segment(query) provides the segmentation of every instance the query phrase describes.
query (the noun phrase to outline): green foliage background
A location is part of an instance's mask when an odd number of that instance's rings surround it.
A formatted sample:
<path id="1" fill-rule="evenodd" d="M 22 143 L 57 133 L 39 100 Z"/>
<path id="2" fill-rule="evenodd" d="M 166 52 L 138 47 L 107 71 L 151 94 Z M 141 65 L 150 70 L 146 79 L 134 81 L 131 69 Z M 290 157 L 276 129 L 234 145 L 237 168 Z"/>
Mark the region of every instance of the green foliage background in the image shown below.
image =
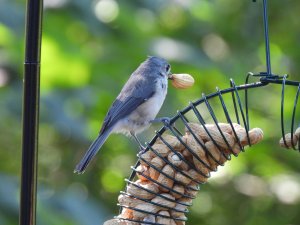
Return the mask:
<path id="1" fill-rule="evenodd" d="M 107 110 L 131 72 L 149 55 L 158 55 L 169 60 L 175 73 L 190 73 L 195 77 L 196 85 L 188 90 L 176 90 L 171 87 L 159 116 L 172 116 L 191 101 L 200 98 L 202 93 L 213 93 L 216 87 L 229 88 L 229 78 L 233 78 L 236 84 L 243 84 L 248 71 L 258 72 L 265 71 L 261 1 L 219 0 L 138 0 L 134 1 L 108 0 L 93 1 L 71 0 L 45 0 L 42 43 L 39 154 L 38 196 L 37 223 L 41 225 L 93 225 L 100 224 L 118 213 L 117 202 L 118 192 L 124 188 L 124 178 L 130 174 L 130 166 L 135 163 L 137 147 L 134 142 L 120 135 L 112 135 L 85 174 L 80 176 L 73 174 L 73 168 L 98 132 Z M 198 225 L 241 224 L 245 225 L 300 224 L 300 163 L 300 156 L 298 152 L 277 147 L 281 136 L 280 123 L 280 85 L 269 85 L 262 88 L 250 90 L 249 97 L 251 127 L 261 127 L 265 134 L 264 141 L 232 160 L 214 174 L 209 183 L 202 186 L 199 195 L 190 210 L 188 224 Z M 19 0 L 0 0 L 0 159 L 0 225 L 18 224 L 18 207 L 21 153 L 22 76 L 23 72 L 25 3 Z M 269 0 L 272 69 L 275 74 L 289 73 L 292 80 L 300 80 L 300 38 L 299 1 L 285 0 Z M 285 101 L 286 129 L 290 129 L 292 108 L 296 89 L 288 86 Z M 160 125 L 155 125 L 140 136 L 144 140 L 150 140 Z M 296 114 L 298 126 L 299 118 L 299 108 Z"/>

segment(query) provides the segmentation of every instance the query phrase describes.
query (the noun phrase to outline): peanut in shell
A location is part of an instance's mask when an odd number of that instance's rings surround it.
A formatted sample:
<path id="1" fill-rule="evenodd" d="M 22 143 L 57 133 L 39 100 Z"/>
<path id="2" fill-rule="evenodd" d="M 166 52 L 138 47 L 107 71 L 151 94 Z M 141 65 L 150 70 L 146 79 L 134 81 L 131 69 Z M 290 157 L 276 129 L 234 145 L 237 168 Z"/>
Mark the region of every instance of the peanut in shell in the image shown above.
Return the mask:
<path id="1" fill-rule="evenodd" d="M 170 77 L 170 78 L 172 81 L 172 85 L 176 88 L 181 89 L 185 89 L 190 87 L 193 86 L 194 82 L 194 78 L 191 75 L 187 74 L 172 74 Z"/>
<path id="2" fill-rule="evenodd" d="M 281 147 L 288 148 L 292 148 L 293 146 L 293 142 L 296 147 L 297 143 L 298 140 L 296 139 L 298 139 L 296 135 L 293 134 L 292 136 L 291 133 L 289 133 L 285 135 L 286 146 L 282 137 L 279 142 L 279 143 Z"/>

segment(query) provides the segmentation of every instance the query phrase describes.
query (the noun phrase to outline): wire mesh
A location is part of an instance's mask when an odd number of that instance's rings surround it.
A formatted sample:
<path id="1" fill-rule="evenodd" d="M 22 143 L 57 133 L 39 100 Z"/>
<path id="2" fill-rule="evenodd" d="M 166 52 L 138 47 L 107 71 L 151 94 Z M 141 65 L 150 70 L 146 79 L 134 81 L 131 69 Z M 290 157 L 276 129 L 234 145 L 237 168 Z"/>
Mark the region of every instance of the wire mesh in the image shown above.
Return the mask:
<path id="1" fill-rule="evenodd" d="M 127 192 L 128 185 L 134 185 L 138 188 L 172 202 L 188 207 L 192 203 L 185 203 L 167 197 L 159 193 L 155 193 L 143 187 L 136 185 L 134 181 L 138 179 L 137 175 L 141 175 L 158 186 L 165 189 L 167 193 L 179 195 L 182 198 L 186 198 L 192 201 L 195 197 L 177 191 L 161 183 L 147 175 L 137 169 L 142 162 L 159 173 L 164 175 L 168 179 L 172 180 L 174 184 L 184 185 L 189 189 L 193 191 L 200 191 L 200 185 L 205 183 L 210 176 L 210 173 L 205 173 L 197 168 L 178 152 L 164 137 L 165 134 L 170 134 L 174 136 L 194 158 L 208 171 L 216 171 L 217 167 L 213 167 L 196 154 L 194 150 L 183 140 L 183 136 L 184 130 L 192 135 L 196 142 L 217 165 L 223 165 L 224 161 L 232 159 L 230 155 L 238 156 L 237 152 L 232 148 L 220 126 L 220 122 L 225 122 L 229 124 L 236 140 L 240 151 L 244 151 L 245 144 L 241 143 L 234 127 L 234 122 L 241 125 L 246 129 L 247 145 L 251 146 L 249 134 L 250 127 L 249 108 L 248 98 L 250 89 L 262 87 L 271 84 L 282 84 L 281 99 L 281 130 L 285 146 L 290 147 L 285 139 L 285 127 L 284 102 L 285 90 L 287 86 L 296 87 L 296 94 L 293 105 L 290 130 L 292 135 L 295 130 L 295 125 L 299 119 L 299 112 L 297 115 L 297 110 L 300 88 L 300 82 L 287 80 L 287 76 L 268 76 L 264 73 L 257 74 L 249 73 L 246 79 L 246 84 L 237 86 L 231 78 L 230 83 L 230 88 L 221 90 L 217 87 L 215 92 L 208 95 L 202 94 L 201 98 L 193 102 L 190 102 L 188 106 L 182 110 L 178 111 L 176 115 L 170 119 L 170 123 L 164 125 L 156 134 L 150 142 L 146 144 L 146 152 L 150 151 L 156 156 L 163 160 L 165 164 L 170 166 L 173 170 L 197 184 L 196 188 L 190 187 L 166 173 L 162 170 L 143 158 L 143 154 L 138 156 L 138 160 L 135 166 L 132 167 L 132 173 L 128 179 L 126 179 L 127 187 L 120 193 L 145 202 L 156 205 L 150 199 L 143 199 Z M 153 146 L 158 140 L 168 147 L 172 153 L 194 170 L 198 175 L 203 177 L 203 181 L 200 182 L 180 168 L 175 165 L 153 148 Z M 214 155 L 210 152 L 190 126 L 190 121 L 195 121 L 201 125 L 222 156 L 224 160 L 216 159 Z M 180 221 L 186 221 L 186 217 L 180 218 L 159 215 L 158 213 L 127 206 L 123 204 L 119 204 L 121 213 L 123 208 L 128 208 L 132 210 L 155 216 L 170 218 L 177 222 Z M 213 124 L 216 128 L 226 145 L 228 152 L 224 152 L 209 129 L 207 129 L 207 124 Z M 156 223 L 125 218 L 118 216 L 119 220 L 129 221 L 147 224 L 159 224 Z M 248 83 L 250 77 L 260 77 L 260 82 Z M 179 211 L 184 214 L 188 213 L 188 210 L 179 210 L 158 205 L 172 211 Z M 297 146 L 292 140 L 292 147 L 299 150 L 299 141 Z"/>

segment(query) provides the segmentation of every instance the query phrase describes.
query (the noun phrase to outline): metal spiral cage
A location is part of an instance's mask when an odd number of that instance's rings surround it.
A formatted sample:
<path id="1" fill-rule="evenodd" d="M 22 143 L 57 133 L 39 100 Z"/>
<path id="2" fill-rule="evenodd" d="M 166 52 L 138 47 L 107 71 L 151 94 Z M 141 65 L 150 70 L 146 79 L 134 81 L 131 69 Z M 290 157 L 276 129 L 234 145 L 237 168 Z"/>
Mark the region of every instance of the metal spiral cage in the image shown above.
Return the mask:
<path id="1" fill-rule="evenodd" d="M 300 81 L 292 81 L 287 79 L 287 75 L 280 76 L 272 74 L 271 66 L 268 28 L 267 7 L 267 0 L 263 0 L 263 16 L 266 57 L 266 72 L 254 73 L 248 73 L 245 84 L 238 85 L 231 79 L 229 88 L 221 90 L 217 87 L 215 92 L 207 95 L 202 94 L 201 98 L 193 102 L 190 102 L 188 106 L 182 110 L 178 111 L 176 115 L 169 120 L 156 134 L 150 142 L 146 144 L 146 152 L 150 151 L 162 160 L 174 170 L 197 184 L 197 187 L 190 187 L 185 185 L 185 187 L 193 191 L 200 191 L 200 185 L 206 182 L 199 182 L 165 158 L 153 148 L 154 143 L 158 140 L 168 147 L 172 153 L 176 154 L 180 160 L 181 160 L 203 177 L 208 179 L 211 173 L 205 174 L 184 158 L 167 142 L 163 136 L 166 132 L 173 135 L 197 161 L 210 171 L 217 171 L 202 160 L 182 139 L 182 130 L 184 129 L 189 132 L 210 158 L 218 165 L 223 165 L 223 163 L 217 160 L 195 134 L 189 125 L 189 120 L 195 120 L 202 126 L 209 137 L 220 153 L 226 160 L 230 160 L 232 155 L 237 156 L 228 142 L 218 123 L 226 121 L 231 127 L 233 135 L 237 141 L 240 151 L 244 151 L 244 148 L 240 141 L 234 128 L 233 123 L 237 123 L 243 126 L 245 129 L 248 145 L 251 146 L 249 134 L 250 127 L 249 104 L 248 98 L 250 89 L 259 88 L 264 86 L 277 84 L 281 85 L 280 120 L 282 138 L 284 147 L 300 151 L 300 140 L 296 144 L 293 139 L 294 130 L 300 125 L 300 113 L 297 114 L 297 108 L 300 90 Z M 137 178 L 137 174 L 140 174 L 150 181 L 172 193 L 178 194 L 185 198 L 192 200 L 194 196 L 180 193 L 166 186 L 137 170 L 137 168 L 141 163 L 141 161 L 161 174 L 168 179 L 171 179 L 176 184 L 182 185 L 182 182 L 170 176 L 160 169 L 148 162 L 138 155 L 138 161 L 132 168 L 132 172 L 129 178 L 125 180 L 127 184 L 125 191 L 121 191 L 122 195 L 134 198 L 144 202 L 182 213 L 188 213 L 187 209 L 182 211 L 174 208 L 163 206 L 150 200 L 146 199 L 127 193 L 127 189 L 130 184 L 136 187 L 168 201 L 190 207 L 191 203 L 184 203 L 177 200 L 170 199 L 165 196 L 147 189 L 134 183 Z M 285 114 L 285 106 L 286 90 L 287 86 L 296 88 L 294 102 L 291 116 Z M 208 122 L 213 124 L 217 129 L 222 139 L 227 145 L 229 152 L 224 153 L 210 132 L 205 126 Z M 123 208 L 127 208 L 136 211 L 150 215 L 171 219 L 175 221 L 186 221 L 187 217 L 181 218 L 177 218 L 139 209 L 135 207 L 119 204 L 121 213 Z M 116 219 L 146 224 L 159 224 L 159 223 L 135 220 L 118 216 Z M 259 78 L 258 82 L 249 83 L 250 78 Z M 286 136 L 286 130 L 290 131 L 291 135 Z M 290 126 L 285 121 L 286 119 L 290 121 Z M 289 144 L 287 138 L 292 140 Z M 222 121 L 220 117 L 223 117 Z M 289 126 L 287 130 L 286 126 Z M 256 2 L 256 0 L 251 1 Z"/>
<path id="2" fill-rule="evenodd" d="M 256 74 L 248 73 L 245 84 L 237 86 L 231 78 L 230 83 L 230 88 L 221 90 L 217 87 L 215 92 L 208 95 L 202 94 L 201 98 L 193 102 L 190 102 L 188 106 L 182 110 L 178 111 L 176 115 L 160 129 L 149 143 L 146 143 L 146 151 L 151 151 L 168 165 L 172 167 L 177 172 L 190 179 L 198 184 L 197 188 L 187 187 L 194 191 L 200 190 L 200 186 L 204 182 L 198 182 L 185 172 L 181 170 L 166 159 L 160 154 L 152 148 L 153 144 L 159 139 L 176 155 L 191 168 L 195 170 L 200 175 L 207 178 L 211 175 L 207 175 L 200 171 L 192 164 L 183 157 L 164 139 L 163 134 L 168 132 L 177 138 L 190 154 L 211 171 L 216 171 L 216 169 L 212 168 L 201 159 L 195 153 L 182 139 L 182 133 L 180 128 L 180 123 L 189 131 L 196 141 L 213 160 L 219 165 L 224 165 L 216 159 L 214 157 L 191 129 L 188 123 L 190 121 L 188 117 L 196 118 L 197 122 L 201 124 L 212 141 L 219 151 L 227 160 L 231 159 L 230 154 L 226 154 L 220 150 L 221 148 L 204 125 L 207 124 L 207 120 L 212 121 L 217 128 L 231 153 L 235 156 L 237 156 L 227 141 L 218 124 L 220 121 L 217 117 L 216 112 L 213 108 L 211 101 L 218 99 L 217 102 L 227 123 L 231 126 L 233 133 L 242 152 L 244 148 L 240 142 L 235 130 L 233 127 L 233 121 L 245 127 L 249 146 L 251 146 L 249 135 L 249 131 L 250 127 L 249 122 L 248 104 L 249 89 L 257 88 L 265 86 L 269 84 L 282 84 L 281 99 L 281 127 L 283 140 L 286 147 L 288 147 L 285 137 L 284 108 L 285 90 L 287 86 L 296 87 L 296 94 L 293 107 L 290 130 L 292 135 L 294 131 L 296 120 L 300 121 L 299 114 L 297 119 L 296 114 L 300 89 L 300 82 L 287 80 L 287 76 L 270 76 L 263 73 Z M 134 181 L 137 177 L 137 168 L 140 164 L 141 160 L 150 167 L 162 174 L 166 177 L 173 180 L 175 184 L 183 185 L 181 181 L 177 180 L 165 173 L 160 169 L 151 164 L 138 155 L 138 160 L 135 166 L 132 167 L 132 172 L 129 178 L 125 180 L 127 184 L 127 188 L 129 184 L 133 185 L 150 193 L 172 202 L 186 206 L 192 205 L 171 199 L 140 186 L 136 185 Z M 121 204 L 117 204 L 120 206 L 120 212 L 125 208 L 156 216 L 177 220 L 186 221 L 186 218 L 174 218 L 165 216 Z M 162 184 L 148 176 L 143 174 L 145 178 L 159 186 L 166 189 L 171 193 L 179 194 L 183 197 L 191 199 L 195 197 L 180 193 Z M 138 199 L 145 202 L 159 206 L 161 205 L 128 193 L 124 190 L 121 194 Z M 258 75 L 261 81 L 253 83 L 248 83 L 250 77 L 257 77 Z M 141 223 L 141 221 L 131 219 L 116 217 L 120 220 L 136 222 Z M 300 151 L 300 143 L 296 147 L 296 143 L 292 142 L 292 147 L 296 150 Z M 203 108 L 209 112 L 209 118 L 205 119 Z M 172 208 L 168 209 L 188 214 L 188 210 L 182 211 Z M 157 224 L 159 223 L 145 222 L 143 220 L 142 224 Z M 244 102 L 243 100 L 241 91 L 244 91 Z"/>

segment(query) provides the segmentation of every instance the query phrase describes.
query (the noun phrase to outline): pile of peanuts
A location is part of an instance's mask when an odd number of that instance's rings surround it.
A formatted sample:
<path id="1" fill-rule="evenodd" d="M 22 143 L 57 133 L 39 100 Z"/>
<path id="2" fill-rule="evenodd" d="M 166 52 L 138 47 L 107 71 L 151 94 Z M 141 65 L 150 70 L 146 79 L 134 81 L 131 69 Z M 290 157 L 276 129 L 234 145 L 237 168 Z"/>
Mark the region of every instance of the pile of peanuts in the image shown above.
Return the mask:
<path id="1" fill-rule="evenodd" d="M 285 135 L 285 139 L 286 143 L 284 143 L 284 141 L 283 137 L 280 139 L 279 144 L 281 147 L 288 148 L 292 148 L 295 146 L 297 148 L 298 143 L 300 140 L 300 127 L 298 127 L 294 133 L 295 134 L 288 133 Z M 293 145 L 294 143 L 294 146 Z"/>
<path id="2" fill-rule="evenodd" d="M 140 164 L 136 169 L 138 179 L 128 184 L 126 191 L 120 194 L 118 199 L 119 203 L 122 207 L 122 211 L 118 218 L 105 222 L 105 225 L 124 224 L 152 224 L 181 225 L 185 224 L 185 213 L 198 193 L 199 188 L 199 184 L 206 182 L 210 175 L 210 171 L 216 171 L 218 166 L 223 164 L 230 158 L 230 154 L 238 155 L 243 147 L 249 144 L 249 139 L 251 145 L 255 144 L 262 140 L 263 136 L 262 130 L 258 128 L 254 128 L 249 131 L 247 136 L 245 128 L 238 124 L 232 123 L 235 133 L 230 124 L 224 123 L 218 123 L 219 128 L 214 124 L 208 124 L 204 127 L 197 123 L 188 123 L 189 130 L 186 128 L 184 136 L 180 137 L 181 141 L 176 137 L 171 135 L 164 135 L 162 139 L 158 138 L 149 150 L 140 155 Z M 122 219 L 128 219 L 134 221 L 125 221 Z"/>

